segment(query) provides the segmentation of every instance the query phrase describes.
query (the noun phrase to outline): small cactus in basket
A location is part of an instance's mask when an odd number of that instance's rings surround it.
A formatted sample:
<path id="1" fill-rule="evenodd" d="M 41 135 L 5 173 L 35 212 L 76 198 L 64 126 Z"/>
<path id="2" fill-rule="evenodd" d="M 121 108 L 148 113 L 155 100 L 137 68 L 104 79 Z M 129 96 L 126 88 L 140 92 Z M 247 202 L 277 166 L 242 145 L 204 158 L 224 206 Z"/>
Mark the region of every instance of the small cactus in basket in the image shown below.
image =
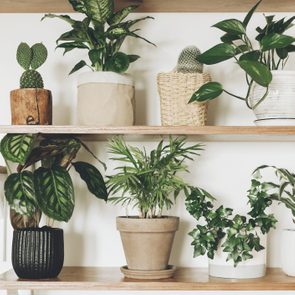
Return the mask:
<path id="1" fill-rule="evenodd" d="M 20 88 L 44 88 L 43 80 L 41 75 L 37 70 L 40 66 L 44 64 L 47 58 L 48 54 L 46 47 L 41 43 L 36 43 L 31 47 L 26 43 L 22 42 L 18 47 L 16 57 L 19 64 L 25 71 L 22 75 L 20 79 Z"/>
<path id="2" fill-rule="evenodd" d="M 201 55 L 201 51 L 195 46 L 186 46 L 181 52 L 178 58 L 178 61 L 176 71 L 182 73 L 203 73 L 203 64 L 197 61 L 197 56 Z"/>

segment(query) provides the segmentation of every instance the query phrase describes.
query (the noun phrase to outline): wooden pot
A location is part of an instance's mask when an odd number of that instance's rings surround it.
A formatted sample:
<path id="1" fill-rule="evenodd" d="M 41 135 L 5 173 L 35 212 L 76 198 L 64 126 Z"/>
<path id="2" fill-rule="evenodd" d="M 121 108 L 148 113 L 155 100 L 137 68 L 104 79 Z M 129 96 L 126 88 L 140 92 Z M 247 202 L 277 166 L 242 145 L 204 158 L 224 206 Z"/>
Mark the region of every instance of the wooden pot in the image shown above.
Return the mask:
<path id="1" fill-rule="evenodd" d="M 43 89 L 39 88 L 25 88 L 23 89 L 18 89 L 10 91 L 11 115 L 11 125 L 52 125 L 52 95 L 50 90 Z"/>

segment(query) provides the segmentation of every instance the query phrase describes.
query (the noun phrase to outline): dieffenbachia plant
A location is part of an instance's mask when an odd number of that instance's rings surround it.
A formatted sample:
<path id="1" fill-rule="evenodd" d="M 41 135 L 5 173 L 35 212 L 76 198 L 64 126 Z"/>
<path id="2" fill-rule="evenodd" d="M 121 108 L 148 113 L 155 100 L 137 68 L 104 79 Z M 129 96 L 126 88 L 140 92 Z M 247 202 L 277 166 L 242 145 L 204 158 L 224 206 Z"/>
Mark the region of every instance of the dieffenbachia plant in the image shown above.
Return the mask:
<path id="1" fill-rule="evenodd" d="M 140 56 L 125 54 L 120 50 L 122 45 L 127 37 L 132 37 L 141 39 L 151 44 L 155 45 L 138 34 L 139 29 L 133 28 L 138 22 L 153 18 L 149 16 L 133 20 L 126 20 L 126 17 L 138 7 L 137 5 L 131 5 L 116 12 L 114 10 L 114 0 L 68 0 L 75 11 L 86 16 L 82 21 L 72 19 L 69 15 L 46 14 L 42 19 L 47 18 L 59 18 L 68 23 L 72 29 L 64 33 L 57 39 L 57 48 L 63 48 L 65 53 L 77 48 L 87 50 L 90 63 L 89 65 L 84 59 L 77 63 L 69 74 L 71 74 L 87 65 L 95 71 L 111 71 L 121 73 L 126 71 L 131 63 L 137 60 Z"/>
<path id="2" fill-rule="evenodd" d="M 54 220 L 67 222 L 71 217 L 74 209 L 75 203 L 73 183 L 69 171 L 72 165 L 86 183 L 88 190 L 98 198 L 107 200 L 108 194 L 102 175 L 96 167 L 88 163 L 74 160 L 79 150 L 83 147 L 93 156 L 96 157 L 81 140 L 72 136 L 17 134 L 8 134 L 1 140 L 1 152 L 4 158 L 8 162 L 13 162 L 18 164 L 16 173 L 12 173 L 7 162 L 10 174 L 6 180 L 4 186 L 5 195 L 11 209 L 11 220 L 14 228 L 30 227 L 28 226 L 38 227 L 42 211 L 49 218 Z M 34 170 L 28 168 L 34 167 L 35 163 L 40 167 Z"/>
<path id="3" fill-rule="evenodd" d="M 219 22 L 212 26 L 219 29 L 225 33 L 221 38 L 221 43 L 211 48 L 196 58 L 198 61 L 207 65 L 213 65 L 228 60 L 233 59 L 240 69 L 244 71 L 248 88 L 246 96 L 236 95 L 223 88 L 223 85 L 218 82 L 209 82 L 200 87 L 192 96 L 190 102 L 204 102 L 214 99 L 219 96 L 224 92 L 234 97 L 244 101 L 249 108 L 254 109 L 267 97 L 269 86 L 272 80 L 272 70 L 283 69 L 287 62 L 290 53 L 295 51 L 295 37 L 284 34 L 288 29 L 293 26 L 294 17 L 287 19 L 274 20 L 275 15 L 265 16 L 266 24 L 263 28 L 259 27 L 256 28 L 257 34 L 256 39 L 258 47 L 251 41 L 247 32 L 247 28 L 254 12 L 262 0 L 260 0 L 248 13 L 243 21 L 236 19 L 228 19 Z M 265 88 L 265 93 L 253 106 L 249 103 L 252 87 L 257 84 Z"/>
<path id="4" fill-rule="evenodd" d="M 260 233 L 265 234 L 269 232 L 271 228 L 274 228 L 277 221 L 273 214 L 267 214 L 266 209 L 271 205 L 272 200 L 267 193 L 267 189 L 264 185 L 259 186 L 255 179 L 253 179 L 251 188 L 248 193 L 248 198 L 251 209 L 246 216 L 238 214 L 233 215 L 233 209 L 221 206 L 216 209 L 214 207 L 215 198 L 206 191 L 202 189 L 193 187 L 186 191 L 186 206 L 187 210 L 198 222 L 203 221 L 202 223 L 198 223 L 195 228 L 189 234 L 193 240 L 191 244 L 194 248 L 194 257 L 202 256 L 207 254 L 208 258 L 213 259 L 219 246 L 222 246 L 222 251 L 228 253 L 227 261 L 233 261 L 235 267 L 241 262 L 253 258 L 252 251 L 260 251 L 264 249 L 260 239 Z"/>

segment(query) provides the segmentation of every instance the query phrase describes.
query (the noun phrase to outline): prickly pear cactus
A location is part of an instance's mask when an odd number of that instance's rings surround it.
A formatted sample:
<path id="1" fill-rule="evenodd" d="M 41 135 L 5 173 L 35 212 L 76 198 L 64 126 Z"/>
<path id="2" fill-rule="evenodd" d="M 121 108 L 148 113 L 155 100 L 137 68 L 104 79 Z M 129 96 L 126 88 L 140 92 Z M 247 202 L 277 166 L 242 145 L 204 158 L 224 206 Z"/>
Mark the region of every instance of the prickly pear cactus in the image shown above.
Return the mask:
<path id="1" fill-rule="evenodd" d="M 201 54 L 200 50 L 195 46 L 188 46 L 183 49 L 179 56 L 176 71 L 182 73 L 202 73 L 203 71 L 203 64 L 197 61 L 196 57 Z"/>
<path id="2" fill-rule="evenodd" d="M 42 77 L 38 71 L 35 71 L 42 65 L 43 65 L 47 58 L 48 53 L 46 47 L 41 43 L 36 43 L 31 47 L 26 43 L 22 42 L 18 47 L 17 51 L 16 58 L 19 64 L 25 71 L 22 75 L 20 79 L 20 88 L 43 88 L 44 86 Z"/>

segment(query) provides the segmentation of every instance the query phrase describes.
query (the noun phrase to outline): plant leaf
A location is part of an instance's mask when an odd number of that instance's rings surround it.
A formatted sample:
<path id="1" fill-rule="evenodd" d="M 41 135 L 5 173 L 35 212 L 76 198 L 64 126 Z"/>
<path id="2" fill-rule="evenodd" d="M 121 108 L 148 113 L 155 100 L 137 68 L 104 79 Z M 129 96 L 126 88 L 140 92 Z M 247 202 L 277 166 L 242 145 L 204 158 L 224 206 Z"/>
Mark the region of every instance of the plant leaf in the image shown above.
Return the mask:
<path id="1" fill-rule="evenodd" d="M 42 18 L 41 21 L 42 21 L 46 18 L 58 18 L 68 23 L 72 26 L 77 22 L 70 17 L 71 16 L 65 15 L 58 15 L 50 13 L 49 14 L 45 14 Z"/>
<path id="2" fill-rule="evenodd" d="M 113 15 L 108 23 L 110 24 L 108 25 L 115 25 L 121 22 L 132 12 L 139 6 L 137 5 L 131 5 L 129 6 L 124 8 L 117 12 Z"/>
<path id="3" fill-rule="evenodd" d="M 221 43 L 213 47 L 200 55 L 196 58 L 198 61 L 204 64 L 210 65 L 218 63 L 229 59 L 235 56 L 236 52 L 236 51 L 233 45 Z"/>
<path id="4" fill-rule="evenodd" d="M 256 61 L 248 60 L 243 60 L 238 62 L 239 66 L 258 84 L 264 87 L 268 86 L 272 80 L 272 75 L 270 71 L 267 66 Z"/>
<path id="5" fill-rule="evenodd" d="M 35 183 L 36 196 L 40 209 L 49 217 L 54 219 L 54 220 L 67 222 L 71 217 L 74 209 L 74 191 L 72 181 L 70 176 L 67 170 L 59 166 L 49 169 L 42 167 L 38 168 L 34 173 Z"/>
<path id="6" fill-rule="evenodd" d="M 212 26 L 215 27 L 229 34 L 237 35 L 242 35 L 246 33 L 245 28 L 242 22 L 236 19 L 227 19 L 229 20 L 224 20 L 215 24 L 215 25 Z"/>
<path id="7" fill-rule="evenodd" d="M 85 66 L 87 66 L 87 64 L 84 60 L 80 60 L 82 61 L 78 62 L 70 72 L 69 75 L 70 75 L 79 70 Z"/>
<path id="8" fill-rule="evenodd" d="M 245 28 L 249 25 L 248 24 L 257 8 L 260 4 L 263 1 L 261 0 L 257 2 L 251 9 L 247 14 L 243 21 L 243 24 Z"/>
<path id="9" fill-rule="evenodd" d="M 260 41 L 262 51 L 265 51 L 273 49 L 282 48 L 286 47 L 292 44 L 295 40 L 295 38 L 290 36 L 277 34 L 278 33 L 273 33 L 275 34 L 267 35 L 261 39 L 261 43 Z"/>
<path id="10" fill-rule="evenodd" d="M 215 98 L 221 95 L 223 91 L 223 88 L 221 84 L 217 82 L 208 82 L 200 87 L 192 96 L 189 102 L 189 103 L 194 102 L 203 102 L 214 99 Z"/>
<path id="11" fill-rule="evenodd" d="M 0 147 L 2 155 L 6 160 L 21 164 L 23 165 L 28 157 L 33 147 L 34 140 L 34 136 L 31 134 L 8 134 L 2 139 Z"/>
<path id="12" fill-rule="evenodd" d="M 81 179 L 83 179 L 87 185 L 89 191 L 93 194 L 98 198 L 107 201 L 108 195 L 107 189 L 103 178 L 101 174 L 98 169 L 94 166 L 88 163 L 79 161 L 81 162 L 74 162 L 72 163 L 75 169 L 80 175 Z"/>
<path id="13" fill-rule="evenodd" d="M 22 68 L 26 70 L 29 70 L 31 64 L 32 58 L 33 55 L 32 50 L 28 44 L 23 42 L 18 46 L 17 50 L 17 54 L 16 55 L 17 61 Z"/>
<path id="14" fill-rule="evenodd" d="M 8 203 L 11 208 L 17 213 L 23 215 L 30 216 L 34 216 L 35 212 L 38 207 L 37 202 L 35 195 L 34 180 L 33 173 L 29 171 L 24 171 L 19 173 L 14 173 L 8 176 L 5 182 L 4 186 L 5 196 Z"/>
<path id="15" fill-rule="evenodd" d="M 69 0 L 69 2 L 72 6 L 75 11 L 83 13 L 86 13 L 85 4 L 84 6 L 84 1 L 78 0 Z"/>
<path id="16" fill-rule="evenodd" d="M 107 65 L 108 70 L 119 73 L 123 73 L 124 72 L 128 69 L 129 65 L 130 64 L 128 55 L 122 52 L 118 52 L 115 54 L 108 60 Z"/>
<path id="17" fill-rule="evenodd" d="M 112 16 L 114 8 L 114 4 L 113 0 L 88 0 L 83 2 L 86 10 L 86 13 L 90 19 L 94 20 L 102 24 L 103 24 Z"/>
<path id="18" fill-rule="evenodd" d="M 139 55 L 128 55 L 129 61 L 129 63 L 132 63 L 138 60 L 140 57 Z"/>
<path id="19" fill-rule="evenodd" d="M 244 54 L 240 56 L 239 61 L 249 60 L 254 61 L 258 61 L 260 56 L 260 51 L 256 50 L 255 51 L 251 51 Z"/>

